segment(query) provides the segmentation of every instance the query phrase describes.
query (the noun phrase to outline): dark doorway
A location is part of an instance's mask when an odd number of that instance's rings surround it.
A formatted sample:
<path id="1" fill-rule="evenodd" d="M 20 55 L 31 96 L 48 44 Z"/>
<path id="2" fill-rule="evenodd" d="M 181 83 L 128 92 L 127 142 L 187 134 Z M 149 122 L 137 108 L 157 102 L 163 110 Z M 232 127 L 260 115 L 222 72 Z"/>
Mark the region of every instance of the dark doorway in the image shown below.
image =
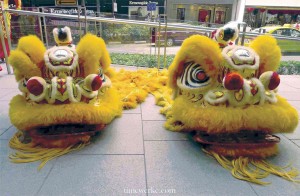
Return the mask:
<path id="1" fill-rule="evenodd" d="M 181 22 L 184 22 L 185 18 L 185 8 L 177 8 L 177 20 Z"/>

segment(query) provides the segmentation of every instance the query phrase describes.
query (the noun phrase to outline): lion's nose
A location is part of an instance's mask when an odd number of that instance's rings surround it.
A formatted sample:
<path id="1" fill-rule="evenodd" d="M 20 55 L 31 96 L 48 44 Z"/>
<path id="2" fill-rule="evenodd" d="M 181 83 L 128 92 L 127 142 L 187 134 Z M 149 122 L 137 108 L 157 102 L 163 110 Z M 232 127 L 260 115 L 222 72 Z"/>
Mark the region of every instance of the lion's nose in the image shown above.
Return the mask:
<path id="1" fill-rule="evenodd" d="M 234 73 L 230 73 L 225 76 L 223 80 L 223 85 L 226 89 L 231 90 L 238 90 L 243 88 L 244 82 L 243 78 L 240 74 L 236 73 L 232 72 Z"/>

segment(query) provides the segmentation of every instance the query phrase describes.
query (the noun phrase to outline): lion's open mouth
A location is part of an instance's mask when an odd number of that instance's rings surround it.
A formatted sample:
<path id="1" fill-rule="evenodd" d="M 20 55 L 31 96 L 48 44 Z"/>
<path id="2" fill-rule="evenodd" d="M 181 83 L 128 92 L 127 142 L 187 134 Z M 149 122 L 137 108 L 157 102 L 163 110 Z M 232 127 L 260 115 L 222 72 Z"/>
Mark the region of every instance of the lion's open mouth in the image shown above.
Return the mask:
<path id="1" fill-rule="evenodd" d="M 104 128 L 103 126 L 99 125 L 93 125 L 75 124 L 64 124 L 60 125 L 55 125 L 44 127 L 40 127 L 36 129 L 33 130 L 34 133 L 36 137 L 47 137 L 52 138 L 64 136 L 73 135 L 71 136 L 78 135 L 82 135 L 94 133 L 99 131 Z"/>
<path id="2" fill-rule="evenodd" d="M 57 61 L 50 59 L 50 63 L 54 66 L 71 66 L 73 63 L 73 58 L 69 58 L 71 59 L 67 59 L 66 61 Z"/>
<path id="3" fill-rule="evenodd" d="M 28 132 L 29 139 L 38 145 L 42 145 L 44 147 L 64 147 L 84 142 L 85 143 L 89 142 L 90 138 L 95 135 L 99 132 L 104 129 L 105 125 L 104 124 L 96 125 L 73 124 L 64 124 L 62 125 L 55 125 L 43 127 L 39 127 L 31 130 L 29 131 Z"/>
<path id="4" fill-rule="evenodd" d="M 193 138 L 194 138 L 195 141 L 203 144 L 210 145 L 214 145 L 228 147 L 232 147 L 236 146 L 248 148 L 246 147 L 262 147 L 271 146 L 275 144 L 280 142 L 280 138 L 279 137 L 265 132 L 257 131 L 241 131 L 237 133 L 231 133 L 213 134 L 209 134 L 205 132 L 201 131 L 197 131 Z"/>

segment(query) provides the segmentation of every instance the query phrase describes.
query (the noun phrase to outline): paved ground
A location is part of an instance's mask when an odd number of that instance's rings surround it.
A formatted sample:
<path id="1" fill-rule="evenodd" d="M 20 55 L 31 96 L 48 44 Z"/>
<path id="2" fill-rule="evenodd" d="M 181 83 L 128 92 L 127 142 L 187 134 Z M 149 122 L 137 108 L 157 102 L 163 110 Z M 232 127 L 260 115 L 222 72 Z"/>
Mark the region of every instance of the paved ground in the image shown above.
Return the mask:
<path id="1" fill-rule="evenodd" d="M 289 182 L 277 177 L 272 176 L 267 178 L 273 184 L 266 186 L 259 186 L 233 178 L 229 172 L 223 168 L 214 160 L 203 153 L 199 145 L 190 140 L 183 134 L 166 131 L 162 126 L 166 118 L 158 113 L 160 108 L 154 105 L 154 98 L 149 96 L 145 103 L 132 110 L 124 111 L 122 117 L 113 121 L 93 144 L 80 151 L 69 154 L 49 162 L 41 171 L 37 171 L 38 163 L 20 164 L 14 164 L 9 161 L 8 155 L 11 151 L 8 146 L 8 142 L 17 129 L 11 125 L 8 115 L 9 100 L 19 92 L 13 75 L 6 75 L 5 70 L 0 73 L 0 195 L 6 196 L 49 195 L 125 195 L 129 193 L 139 192 L 133 195 L 142 195 L 148 188 L 149 194 L 162 191 L 176 191 L 176 195 L 259 195 L 263 196 L 270 195 L 300 195 L 300 185 Z M 268 160 L 274 163 L 281 164 L 291 163 L 300 170 L 300 125 L 294 134 L 281 135 L 280 151 L 279 155 Z M 300 112 L 300 75 L 281 76 L 282 82 L 278 93 L 287 98 Z M 169 193 L 164 195 L 173 195 Z"/>

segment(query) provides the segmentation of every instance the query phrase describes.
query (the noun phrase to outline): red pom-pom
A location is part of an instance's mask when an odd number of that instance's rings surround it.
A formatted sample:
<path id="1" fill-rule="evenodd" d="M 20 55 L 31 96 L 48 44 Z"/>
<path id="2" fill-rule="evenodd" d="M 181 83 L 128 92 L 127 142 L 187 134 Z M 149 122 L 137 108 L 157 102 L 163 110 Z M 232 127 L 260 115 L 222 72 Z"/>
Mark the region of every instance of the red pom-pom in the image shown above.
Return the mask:
<path id="1" fill-rule="evenodd" d="M 223 83 L 224 87 L 229 90 L 237 90 L 242 89 L 244 82 L 243 77 L 237 73 L 228 73 L 225 77 Z"/>
<path id="2" fill-rule="evenodd" d="M 279 86 L 280 82 L 280 78 L 278 73 L 277 72 L 273 72 L 272 77 L 271 75 L 270 81 L 268 87 L 270 90 L 274 90 L 275 89 Z"/>
<path id="3" fill-rule="evenodd" d="M 42 84 L 36 79 L 32 79 L 28 80 L 27 84 L 27 88 L 30 93 L 36 96 L 37 96 L 43 93 L 43 89 L 44 89 Z"/>
<path id="4" fill-rule="evenodd" d="M 96 76 L 93 80 L 91 84 L 91 87 L 93 91 L 99 90 L 102 85 L 102 81 L 100 77 L 98 76 Z"/>

